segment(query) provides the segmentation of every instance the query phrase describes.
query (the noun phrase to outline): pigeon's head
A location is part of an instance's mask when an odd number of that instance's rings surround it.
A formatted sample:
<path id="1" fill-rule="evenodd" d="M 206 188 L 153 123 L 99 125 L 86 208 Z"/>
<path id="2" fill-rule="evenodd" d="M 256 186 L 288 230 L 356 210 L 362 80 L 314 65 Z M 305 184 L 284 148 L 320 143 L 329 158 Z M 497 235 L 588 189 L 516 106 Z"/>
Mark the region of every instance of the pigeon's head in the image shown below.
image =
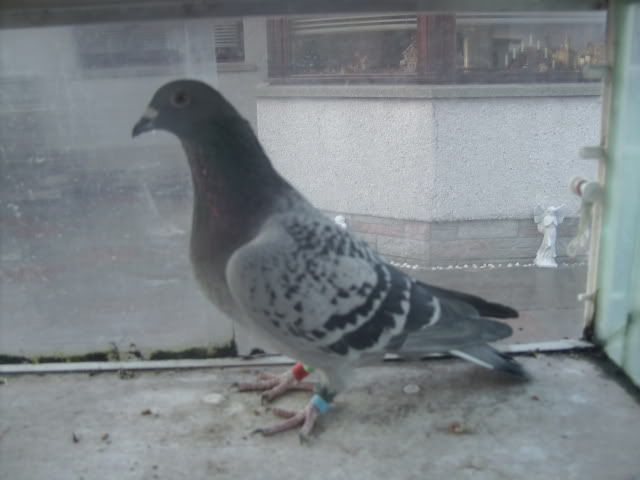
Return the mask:
<path id="1" fill-rule="evenodd" d="M 133 128 L 132 133 L 133 137 L 152 130 L 164 130 L 172 133 L 182 138 L 188 138 L 198 132 L 208 131 L 206 125 L 221 119 L 239 116 L 234 108 L 213 88 L 202 82 L 194 80 L 177 80 L 166 84 L 157 90 L 147 108 L 140 119 Z"/>

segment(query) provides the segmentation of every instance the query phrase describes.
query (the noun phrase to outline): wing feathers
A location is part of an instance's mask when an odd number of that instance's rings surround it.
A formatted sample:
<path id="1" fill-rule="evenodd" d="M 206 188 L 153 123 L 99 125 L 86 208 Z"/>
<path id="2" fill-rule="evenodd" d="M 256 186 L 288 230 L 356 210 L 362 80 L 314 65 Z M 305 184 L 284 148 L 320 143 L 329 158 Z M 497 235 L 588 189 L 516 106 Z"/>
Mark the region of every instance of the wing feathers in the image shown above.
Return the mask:
<path id="1" fill-rule="evenodd" d="M 414 280 L 399 270 L 385 263 L 366 245 L 332 223 L 329 219 L 310 217 L 307 212 L 283 214 L 273 217 L 254 240 L 234 253 L 227 266 L 227 279 L 233 297 L 252 320 L 294 348 L 356 359 L 366 353 L 383 353 L 389 351 L 414 355 L 435 352 L 458 351 L 462 355 L 473 356 L 472 347 L 509 336 L 512 332 L 510 326 L 483 317 L 507 318 L 517 316 L 517 312 L 509 307 L 489 302 L 475 296 L 430 286 Z"/>

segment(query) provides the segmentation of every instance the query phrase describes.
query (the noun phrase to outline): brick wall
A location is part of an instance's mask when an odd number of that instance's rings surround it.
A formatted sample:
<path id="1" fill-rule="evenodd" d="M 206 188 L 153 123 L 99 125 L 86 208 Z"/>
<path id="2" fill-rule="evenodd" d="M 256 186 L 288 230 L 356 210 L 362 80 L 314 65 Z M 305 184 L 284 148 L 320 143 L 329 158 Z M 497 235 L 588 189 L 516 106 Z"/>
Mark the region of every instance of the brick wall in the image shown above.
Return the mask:
<path id="1" fill-rule="evenodd" d="M 350 230 L 365 240 L 377 251 L 387 259 L 426 266 L 449 265 L 477 263 L 532 263 L 543 237 L 538 231 L 533 219 L 477 220 L 450 222 L 423 222 L 354 214 L 340 213 L 345 216 Z M 578 218 L 570 216 L 558 227 L 558 262 L 570 262 L 583 261 L 585 256 L 574 259 L 567 257 L 566 246 L 577 232 Z M 325 212 L 332 218 L 339 213 Z"/>

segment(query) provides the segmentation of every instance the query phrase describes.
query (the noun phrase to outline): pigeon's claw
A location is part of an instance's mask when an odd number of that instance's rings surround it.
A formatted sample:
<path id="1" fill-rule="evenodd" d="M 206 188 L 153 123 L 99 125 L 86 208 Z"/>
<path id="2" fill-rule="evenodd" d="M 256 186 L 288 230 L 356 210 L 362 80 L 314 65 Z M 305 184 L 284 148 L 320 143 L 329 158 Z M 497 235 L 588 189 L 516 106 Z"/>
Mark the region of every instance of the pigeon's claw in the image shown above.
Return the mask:
<path id="1" fill-rule="evenodd" d="M 265 372 L 259 373 L 257 382 L 244 383 L 240 383 L 235 386 L 238 392 L 258 391 L 262 391 L 261 397 L 262 403 L 267 403 L 281 396 L 288 391 L 313 391 L 315 384 L 308 382 L 302 382 L 297 380 L 289 370 L 281 375 L 276 375 Z"/>
<path id="2" fill-rule="evenodd" d="M 296 428 L 300 426 L 299 435 L 301 443 L 307 441 L 310 437 L 311 432 L 320 413 L 317 407 L 311 401 L 305 408 L 297 412 L 276 408 L 271 410 L 274 415 L 286 420 L 271 426 L 254 430 L 252 434 L 260 433 L 264 436 L 269 436 Z"/>

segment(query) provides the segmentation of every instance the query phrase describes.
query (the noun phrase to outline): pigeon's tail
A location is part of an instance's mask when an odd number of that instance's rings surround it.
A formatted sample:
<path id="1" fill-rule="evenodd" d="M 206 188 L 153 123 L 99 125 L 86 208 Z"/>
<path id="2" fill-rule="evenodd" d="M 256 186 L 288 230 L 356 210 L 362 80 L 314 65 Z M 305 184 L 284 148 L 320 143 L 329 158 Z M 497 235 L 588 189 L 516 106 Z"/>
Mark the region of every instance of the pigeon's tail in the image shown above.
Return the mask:
<path id="1" fill-rule="evenodd" d="M 455 356 L 471 362 L 486 368 L 499 371 L 524 379 L 530 379 L 530 375 L 517 361 L 486 344 L 479 344 L 477 345 L 467 346 L 457 349 L 450 350 L 450 353 Z"/>
<path id="2" fill-rule="evenodd" d="M 515 318 L 519 316 L 517 310 L 505 305 L 490 302 L 476 296 L 429 285 L 424 285 L 429 289 L 431 293 L 441 298 L 465 303 L 470 305 L 475 308 L 480 316 L 496 318 Z"/>

